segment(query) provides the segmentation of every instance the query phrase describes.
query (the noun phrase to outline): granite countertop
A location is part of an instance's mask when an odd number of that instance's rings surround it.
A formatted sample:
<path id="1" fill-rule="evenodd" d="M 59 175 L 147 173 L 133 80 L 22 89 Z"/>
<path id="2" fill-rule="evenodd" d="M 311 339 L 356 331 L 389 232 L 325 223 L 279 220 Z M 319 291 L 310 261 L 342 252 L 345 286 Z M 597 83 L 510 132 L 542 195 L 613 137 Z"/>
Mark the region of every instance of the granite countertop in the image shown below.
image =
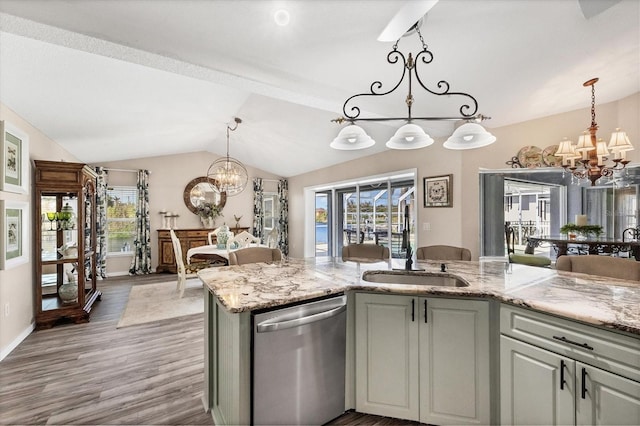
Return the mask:
<path id="1" fill-rule="evenodd" d="M 205 285 L 230 312 L 236 313 L 274 307 L 286 304 L 350 290 L 360 290 L 400 294 L 459 296 L 489 298 L 607 328 L 640 335 L 640 283 L 507 263 L 503 261 L 446 261 L 447 272 L 440 272 L 440 261 L 418 261 L 413 267 L 422 268 L 430 275 L 455 277 L 470 285 L 466 287 L 454 287 L 373 283 L 362 280 L 362 272 L 369 270 L 389 270 L 389 264 L 385 262 L 357 265 L 330 258 L 291 259 L 275 264 L 262 263 L 204 269 L 197 274 Z M 401 259 L 394 260 L 392 266 L 401 268 L 404 263 Z"/>

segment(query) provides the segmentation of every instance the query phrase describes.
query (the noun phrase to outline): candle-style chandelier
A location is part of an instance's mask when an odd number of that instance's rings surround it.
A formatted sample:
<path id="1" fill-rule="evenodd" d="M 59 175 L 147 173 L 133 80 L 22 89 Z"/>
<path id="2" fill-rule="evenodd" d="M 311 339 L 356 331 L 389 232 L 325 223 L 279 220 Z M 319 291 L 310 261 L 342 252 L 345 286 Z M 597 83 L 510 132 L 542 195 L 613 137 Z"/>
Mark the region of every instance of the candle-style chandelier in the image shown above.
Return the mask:
<path id="1" fill-rule="evenodd" d="M 222 157 L 214 161 L 209 167 L 207 173 L 207 177 L 216 183 L 211 185 L 214 191 L 219 193 L 226 192 L 227 196 L 232 196 L 241 193 L 246 187 L 248 180 L 248 174 L 246 169 L 242 163 L 238 160 L 229 156 L 229 146 L 230 132 L 236 130 L 238 126 L 242 121 L 240 118 L 234 117 L 235 126 L 231 128 L 227 122 L 226 137 L 226 157 Z"/>
<path id="2" fill-rule="evenodd" d="M 591 126 L 579 138 L 576 145 L 566 138 L 561 142 L 555 155 L 562 158 L 562 166 L 565 170 L 569 170 L 574 176 L 580 179 L 587 179 L 591 182 L 591 186 L 595 186 L 597 180 L 603 176 L 612 177 L 616 171 L 623 170 L 630 161 L 626 159 L 626 152 L 634 149 L 626 133 L 618 128 L 612 134 L 608 145 L 603 139 L 598 139 L 596 134 L 598 129 L 595 113 L 595 84 L 600 78 L 593 78 L 583 83 L 584 87 L 591 87 Z M 605 163 L 611 153 L 615 154 L 611 166 Z M 576 160 L 579 166 L 576 166 Z"/>
<path id="3" fill-rule="evenodd" d="M 398 50 L 399 39 L 395 43 L 392 50 L 387 54 L 387 62 L 391 64 L 403 63 L 403 71 L 399 81 L 389 90 L 383 89 L 382 81 L 374 81 L 370 86 L 369 92 L 356 94 L 348 98 L 343 105 L 343 116 L 331 121 L 341 124 L 347 122 L 348 126 L 344 127 L 330 145 L 333 149 L 346 150 L 365 149 L 376 143 L 356 122 L 404 121 L 408 123 L 400 127 L 385 145 L 392 149 L 411 149 L 427 147 L 435 141 L 419 126 L 413 121 L 465 121 L 466 123 L 458 127 L 443 145 L 445 148 L 458 150 L 482 147 L 495 142 L 496 138 L 478 123 L 490 118 L 478 113 L 478 101 L 468 93 L 451 91 L 449 82 L 440 79 L 435 88 L 427 87 L 418 73 L 419 64 L 430 64 L 434 55 L 429 51 L 420 31 L 418 22 L 411 27 L 405 35 L 417 33 L 423 48 L 414 58 L 411 52 L 406 56 Z M 377 117 L 365 118 L 360 116 L 361 108 L 349 103 L 356 98 L 371 96 L 375 97 L 392 94 L 405 80 L 407 76 L 408 92 L 406 97 L 407 113 L 406 117 Z M 459 96 L 467 99 L 459 107 L 460 116 L 418 117 L 411 116 L 414 99 L 412 91 L 414 79 L 427 92 L 436 96 Z"/>

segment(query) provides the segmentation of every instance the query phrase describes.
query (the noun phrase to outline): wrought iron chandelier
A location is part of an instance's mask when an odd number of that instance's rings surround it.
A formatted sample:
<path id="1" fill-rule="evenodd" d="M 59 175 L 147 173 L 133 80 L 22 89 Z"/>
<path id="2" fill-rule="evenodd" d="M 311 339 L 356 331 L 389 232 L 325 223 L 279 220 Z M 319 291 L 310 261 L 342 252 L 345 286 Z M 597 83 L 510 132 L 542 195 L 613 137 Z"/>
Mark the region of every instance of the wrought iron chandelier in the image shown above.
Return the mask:
<path id="1" fill-rule="evenodd" d="M 225 192 L 229 196 L 237 195 L 245 189 L 248 181 L 248 174 L 246 169 L 242 163 L 238 160 L 229 156 L 229 146 L 230 132 L 236 130 L 238 126 L 242 121 L 240 118 L 234 117 L 235 126 L 231 128 L 227 122 L 226 137 L 226 157 L 222 157 L 214 161 L 209 167 L 206 176 L 214 182 L 212 185 L 213 190 L 219 193 Z"/>
<path id="2" fill-rule="evenodd" d="M 425 147 L 435 142 L 415 121 L 457 121 L 462 120 L 466 123 L 457 128 L 444 144 L 445 148 L 458 150 L 482 147 L 495 142 L 496 138 L 488 132 L 478 123 L 490 118 L 478 113 L 478 101 L 468 93 L 451 91 L 449 82 L 442 80 L 438 81 L 436 88 L 429 88 L 423 81 L 418 73 L 418 65 L 431 63 L 434 55 L 429 51 L 420 31 L 418 22 L 412 26 L 406 34 L 417 33 L 423 49 L 414 56 L 410 53 L 406 56 L 398 50 L 398 39 L 387 56 L 387 62 L 391 64 L 403 63 L 403 71 L 399 81 L 389 90 L 383 89 L 382 81 L 373 81 L 368 92 L 356 94 L 348 98 L 343 105 L 343 116 L 331 121 L 341 124 L 347 122 L 348 126 L 344 127 L 330 145 L 333 149 L 346 150 L 365 149 L 376 143 L 356 122 L 404 121 L 408 124 L 401 126 L 385 145 L 392 149 L 413 149 Z M 408 92 L 406 97 L 407 115 L 403 117 L 364 118 L 360 116 L 361 108 L 349 103 L 357 98 L 371 96 L 375 97 L 388 95 L 396 91 L 405 80 L 407 76 Z M 414 101 L 412 90 L 414 80 L 427 92 L 436 96 L 459 96 L 467 99 L 459 107 L 460 116 L 444 116 L 438 117 L 412 116 L 412 108 Z"/>
<path id="3" fill-rule="evenodd" d="M 615 172 L 624 169 L 630 161 L 626 159 L 626 152 L 634 149 L 626 133 L 618 128 L 612 133 L 608 146 L 605 140 L 598 139 L 596 134 L 598 129 L 595 112 L 595 85 L 600 78 L 593 78 L 583 83 L 584 87 L 591 87 L 591 126 L 579 138 L 576 145 L 566 138 L 561 142 L 555 155 L 562 158 L 562 168 L 570 171 L 572 175 L 580 179 L 587 179 L 591 182 L 591 186 L 595 186 L 597 180 L 603 176 L 612 178 Z M 611 165 L 604 164 L 611 153 L 615 154 Z M 576 159 L 580 167 L 576 167 Z"/>

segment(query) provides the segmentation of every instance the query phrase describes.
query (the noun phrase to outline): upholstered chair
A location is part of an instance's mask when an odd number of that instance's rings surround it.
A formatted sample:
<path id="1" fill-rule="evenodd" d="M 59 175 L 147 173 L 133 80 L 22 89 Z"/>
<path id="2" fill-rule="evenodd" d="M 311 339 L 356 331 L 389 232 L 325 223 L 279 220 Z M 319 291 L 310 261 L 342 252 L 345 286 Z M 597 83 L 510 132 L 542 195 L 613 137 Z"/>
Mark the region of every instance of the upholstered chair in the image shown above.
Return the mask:
<path id="1" fill-rule="evenodd" d="M 568 271 L 613 278 L 640 281 L 640 262 L 633 259 L 599 255 L 579 255 L 575 256 L 563 255 L 556 260 L 556 269 L 560 271 Z"/>
<path id="2" fill-rule="evenodd" d="M 421 260 L 456 260 L 471 261 L 471 253 L 469 249 L 454 246 L 444 245 L 434 245 L 430 246 L 419 247 L 416 251 L 416 259 Z"/>
<path id="3" fill-rule="evenodd" d="M 265 262 L 268 263 L 278 262 L 282 260 L 282 256 L 281 252 L 278 248 L 260 247 L 249 247 L 241 249 L 229 253 L 229 265 L 241 265 L 251 263 Z"/>
<path id="4" fill-rule="evenodd" d="M 505 222 L 505 233 L 508 259 L 510 263 L 514 263 L 523 264 L 531 266 L 550 267 L 551 265 L 551 259 L 546 256 L 523 253 L 515 253 L 515 232 L 514 227 L 510 226 L 510 222 Z"/>
<path id="5" fill-rule="evenodd" d="M 390 255 L 388 247 L 374 244 L 349 244 L 351 245 L 344 246 L 342 250 L 342 261 L 349 261 L 361 263 L 373 263 L 383 261 L 389 261 Z"/>

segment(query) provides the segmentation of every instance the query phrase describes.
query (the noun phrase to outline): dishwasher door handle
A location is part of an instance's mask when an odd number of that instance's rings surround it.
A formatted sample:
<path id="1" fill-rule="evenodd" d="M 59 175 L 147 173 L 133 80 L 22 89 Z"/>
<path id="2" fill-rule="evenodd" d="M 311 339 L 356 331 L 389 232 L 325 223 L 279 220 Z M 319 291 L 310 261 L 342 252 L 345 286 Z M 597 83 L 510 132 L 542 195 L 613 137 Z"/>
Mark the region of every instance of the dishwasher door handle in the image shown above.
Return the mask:
<path id="1" fill-rule="evenodd" d="M 311 315 L 299 318 L 277 322 L 271 322 L 271 319 L 259 323 L 256 328 L 258 333 L 270 332 L 292 328 L 315 322 L 338 315 L 346 310 L 346 304 L 338 307 Z M 277 318 L 273 319 L 277 321 Z"/>

